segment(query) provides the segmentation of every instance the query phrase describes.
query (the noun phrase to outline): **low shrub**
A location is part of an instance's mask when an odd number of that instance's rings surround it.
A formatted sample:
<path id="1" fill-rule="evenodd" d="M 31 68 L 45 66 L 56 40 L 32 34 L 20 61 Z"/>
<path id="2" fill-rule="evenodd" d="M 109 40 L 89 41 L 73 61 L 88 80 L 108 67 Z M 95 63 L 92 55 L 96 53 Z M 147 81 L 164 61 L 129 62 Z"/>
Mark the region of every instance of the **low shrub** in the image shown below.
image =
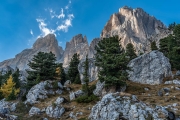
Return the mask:
<path id="1" fill-rule="evenodd" d="M 53 88 L 56 89 L 58 89 L 58 81 L 55 81 L 53 84 Z"/>
<path id="2" fill-rule="evenodd" d="M 32 106 L 28 104 L 24 104 L 24 103 L 20 101 L 16 106 L 16 113 L 18 113 L 27 114 L 29 111 L 31 107 Z"/>
<path id="3" fill-rule="evenodd" d="M 75 101 L 79 103 L 88 103 L 93 101 L 97 101 L 99 98 L 97 96 L 93 95 L 87 96 L 89 95 L 85 95 L 78 97 Z"/>

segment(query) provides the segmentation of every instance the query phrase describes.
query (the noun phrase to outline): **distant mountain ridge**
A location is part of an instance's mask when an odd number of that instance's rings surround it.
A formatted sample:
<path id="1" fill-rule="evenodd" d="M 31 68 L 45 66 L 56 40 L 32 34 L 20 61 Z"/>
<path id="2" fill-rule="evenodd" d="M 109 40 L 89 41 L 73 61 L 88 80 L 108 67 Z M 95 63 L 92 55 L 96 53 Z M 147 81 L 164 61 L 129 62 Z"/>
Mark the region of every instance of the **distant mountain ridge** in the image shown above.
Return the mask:
<path id="1" fill-rule="evenodd" d="M 112 36 L 117 35 L 121 38 L 121 44 L 124 48 L 129 42 L 133 44 L 135 48 L 137 53 L 144 52 L 149 52 L 150 50 L 150 44 L 152 41 L 156 41 L 157 45 L 159 44 L 159 39 L 166 37 L 170 32 L 162 22 L 151 16 L 141 9 L 142 8 L 133 9 L 125 6 L 119 9 L 119 12 L 112 15 L 102 31 L 100 38 L 96 38 L 92 40 L 92 42 L 88 46 L 88 42 L 86 37 L 81 34 L 76 35 L 68 42 L 66 44 L 65 50 L 63 50 L 61 46 L 58 46 L 58 43 L 55 37 L 55 35 L 51 34 L 48 35 L 42 38 L 38 38 L 34 44 L 32 49 L 26 49 L 21 52 L 22 53 L 17 54 L 14 58 L 0 62 L 0 70 L 7 67 L 8 66 L 14 69 L 17 67 L 21 70 L 24 70 L 28 68 L 28 61 L 32 59 L 34 55 L 41 51 L 44 52 L 48 52 L 52 51 L 55 55 L 57 59 L 57 61 L 63 63 L 63 66 L 66 67 L 68 66 L 72 56 L 76 53 L 80 54 L 80 59 L 84 59 L 87 54 L 89 58 L 94 58 L 95 52 L 95 46 L 103 38 Z"/>

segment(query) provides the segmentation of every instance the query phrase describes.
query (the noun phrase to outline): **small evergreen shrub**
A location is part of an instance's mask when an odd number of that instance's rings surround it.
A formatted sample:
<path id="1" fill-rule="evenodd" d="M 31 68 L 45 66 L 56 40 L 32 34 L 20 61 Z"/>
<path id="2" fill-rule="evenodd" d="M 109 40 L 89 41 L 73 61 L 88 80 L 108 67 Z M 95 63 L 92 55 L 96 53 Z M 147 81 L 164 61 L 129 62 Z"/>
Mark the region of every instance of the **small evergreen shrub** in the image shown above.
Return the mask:
<path id="1" fill-rule="evenodd" d="M 58 81 L 55 81 L 53 84 L 53 88 L 56 89 L 58 89 Z"/>
<path id="2" fill-rule="evenodd" d="M 85 95 L 78 97 L 75 101 L 79 103 L 89 103 L 93 101 L 97 101 L 99 98 L 97 96 L 93 95 L 87 96 L 89 95 Z"/>
<path id="3" fill-rule="evenodd" d="M 6 99 L 7 101 L 12 100 L 16 100 L 16 97 L 14 89 L 13 89 L 11 93 Z"/>

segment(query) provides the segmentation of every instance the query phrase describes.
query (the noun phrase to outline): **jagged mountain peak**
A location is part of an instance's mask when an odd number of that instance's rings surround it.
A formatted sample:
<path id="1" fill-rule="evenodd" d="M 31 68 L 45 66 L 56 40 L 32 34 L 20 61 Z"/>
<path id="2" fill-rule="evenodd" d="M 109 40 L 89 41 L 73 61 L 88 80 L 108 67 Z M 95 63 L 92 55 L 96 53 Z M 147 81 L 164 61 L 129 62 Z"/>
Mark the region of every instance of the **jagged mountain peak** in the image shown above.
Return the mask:
<path id="1" fill-rule="evenodd" d="M 149 52 L 150 50 L 150 44 L 152 41 L 156 41 L 158 47 L 159 41 L 160 39 L 166 37 L 170 32 L 167 28 L 161 21 L 156 19 L 155 17 L 151 16 L 147 13 L 141 8 L 137 8 L 135 9 L 125 6 L 121 8 L 120 8 L 118 13 L 114 13 L 110 18 L 110 19 L 107 23 L 102 31 L 101 36 L 101 38 L 108 37 L 112 36 L 117 35 L 121 38 L 121 43 L 124 48 L 128 43 L 132 43 L 133 44 L 135 48 L 137 53 L 140 52 Z"/>
<path id="2" fill-rule="evenodd" d="M 29 68 L 27 64 L 28 64 L 28 60 L 29 62 L 33 57 L 35 55 L 39 52 L 41 51 L 42 52 L 50 52 L 54 53 L 58 61 L 59 60 L 63 57 L 63 55 L 64 51 L 63 51 L 62 47 L 58 46 L 58 41 L 56 39 L 54 34 L 48 34 L 47 36 L 40 38 L 38 38 L 34 44 L 32 49 L 26 49 L 24 50 L 20 53 L 15 56 L 16 57 L 8 60 L 6 60 L 0 63 L 0 69 L 4 68 L 4 67 L 8 66 L 14 69 L 17 67 L 21 70 L 25 70 L 25 69 Z"/>
<path id="3" fill-rule="evenodd" d="M 77 53 L 80 55 L 80 59 L 81 59 L 85 58 L 86 54 L 88 54 L 89 49 L 88 40 L 87 42 L 87 37 L 82 35 L 83 34 L 78 34 L 73 37 L 72 38 L 69 43 L 68 41 L 66 44 L 65 52 L 64 53 L 64 57 L 63 57 L 64 59 L 63 66 L 66 67 L 68 66 L 71 59 L 74 54 Z"/>
<path id="4" fill-rule="evenodd" d="M 56 39 L 54 34 L 49 34 L 44 37 L 41 37 L 37 39 L 33 45 L 33 49 L 39 49 L 40 48 L 49 46 L 49 44 L 58 44 L 57 40 Z"/>

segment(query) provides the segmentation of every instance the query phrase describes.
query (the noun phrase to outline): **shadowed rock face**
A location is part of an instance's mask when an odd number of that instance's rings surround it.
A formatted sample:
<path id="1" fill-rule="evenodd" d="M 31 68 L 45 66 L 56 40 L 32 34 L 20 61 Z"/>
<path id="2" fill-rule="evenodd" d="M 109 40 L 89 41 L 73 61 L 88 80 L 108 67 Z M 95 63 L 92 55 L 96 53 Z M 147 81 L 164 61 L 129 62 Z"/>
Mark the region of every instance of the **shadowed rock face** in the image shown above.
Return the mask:
<path id="1" fill-rule="evenodd" d="M 63 58 L 64 58 L 63 66 L 66 67 L 68 66 L 70 61 L 71 61 L 72 56 L 76 53 L 80 55 L 80 60 L 84 58 L 85 58 L 85 57 L 88 53 L 89 48 L 86 36 L 83 37 L 82 34 L 77 34 L 79 35 L 74 36 L 71 41 L 66 43 L 66 46 Z"/>
<path id="2" fill-rule="evenodd" d="M 117 35 L 121 38 L 121 43 L 124 48 L 128 43 L 132 43 L 133 44 L 135 48 L 137 53 L 141 51 L 142 52 L 146 52 L 150 51 L 150 42 L 155 41 L 156 41 L 157 45 L 159 45 L 159 40 L 162 38 L 166 37 L 169 33 L 170 32 L 163 23 L 155 18 L 156 17 L 151 16 L 141 9 L 142 8 L 133 9 L 125 6 L 125 7 L 119 9 L 119 12 L 112 15 L 102 31 L 101 36 L 101 38 L 108 37 L 112 36 Z"/>
<path id="3" fill-rule="evenodd" d="M 54 35 L 53 34 L 49 34 L 43 38 L 38 38 L 37 40 L 34 44 L 32 49 L 26 49 L 24 50 L 20 53 L 15 56 L 16 57 L 8 60 L 6 60 L 0 63 L 0 69 L 5 68 L 3 67 L 9 66 L 14 69 L 17 67 L 20 69 L 18 70 L 24 70 L 28 68 L 29 68 L 27 64 L 28 64 L 28 60 L 29 62 L 33 57 L 35 55 L 39 52 L 41 51 L 44 52 L 50 52 L 50 51 L 54 53 L 57 59 L 57 60 L 61 59 L 62 55 L 63 57 L 63 52 L 64 52 L 61 47 L 58 46 L 58 43 Z"/>

